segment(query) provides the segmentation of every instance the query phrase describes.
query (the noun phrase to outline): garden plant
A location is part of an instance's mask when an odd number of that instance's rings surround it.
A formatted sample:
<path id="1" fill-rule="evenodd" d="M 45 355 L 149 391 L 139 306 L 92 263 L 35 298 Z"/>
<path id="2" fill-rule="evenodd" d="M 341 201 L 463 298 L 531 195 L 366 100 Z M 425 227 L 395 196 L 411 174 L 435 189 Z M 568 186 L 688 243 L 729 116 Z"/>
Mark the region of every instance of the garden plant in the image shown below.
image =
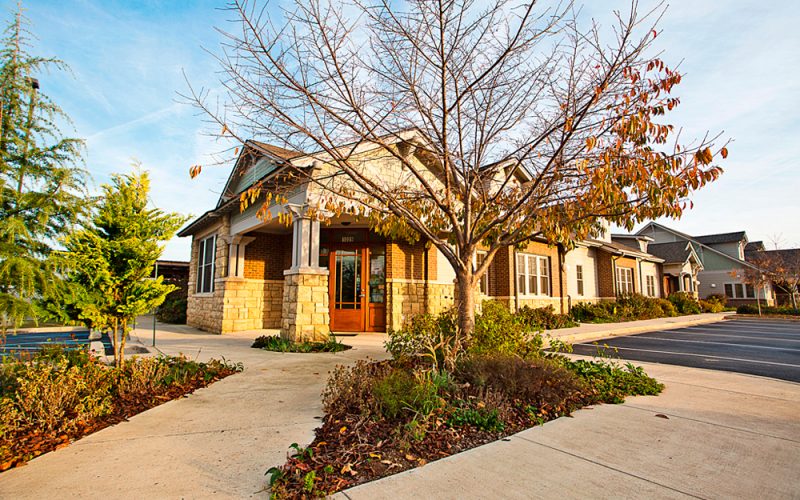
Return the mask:
<path id="1" fill-rule="evenodd" d="M 360 361 L 351 367 L 339 366 L 331 374 L 322 396 L 325 415 L 312 443 L 306 449 L 293 443 L 287 462 L 268 471 L 273 498 L 321 497 L 360 483 L 396 473 L 480 445 L 569 414 L 582 406 L 600 403 L 621 403 L 628 395 L 656 395 L 664 388 L 639 367 L 603 359 L 593 361 L 573 360 L 562 354 L 543 350 L 540 321 L 548 312 L 534 313 L 527 309 L 514 314 L 499 302 L 487 302 L 476 317 L 475 333 L 466 344 L 457 332 L 456 313 L 449 311 L 437 316 L 423 315 L 414 317 L 401 329 L 390 333 L 387 348 L 393 359 L 378 362 Z M 558 342 L 557 347 L 568 351 L 569 346 Z"/>

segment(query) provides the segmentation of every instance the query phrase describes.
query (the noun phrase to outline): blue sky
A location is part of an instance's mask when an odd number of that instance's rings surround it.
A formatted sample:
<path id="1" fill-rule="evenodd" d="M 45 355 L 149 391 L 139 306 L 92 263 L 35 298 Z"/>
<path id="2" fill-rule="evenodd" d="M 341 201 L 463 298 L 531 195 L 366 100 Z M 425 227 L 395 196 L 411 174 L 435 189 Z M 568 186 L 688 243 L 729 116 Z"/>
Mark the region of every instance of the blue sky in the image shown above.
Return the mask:
<path id="1" fill-rule="evenodd" d="M 180 102 L 177 92 L 186 91 L 183 71 L 198 85 L 214 86 L 218 65 L 204 49 L 217 50 L 220 38 L 213 27 L 229 27 L 223 1 L 37 0 L 25 4 L 35 35 L 34 54 L 60 57 L 71 66 L 71 72 L 41 75 L 41 87 L 74 119 L 75 136 L 87 139 L 87 164 L 95 186 L 107 181 L 110 173 L 128 170 L 135 159 L 152 173 L 154 205 L 167 210 L 197 215 L 214 206 L 230 167 L 206 168 L 198 179 L 189 180 L 188 166 L 209 161 L 208 155 L 223 146 L 204 133 L 208 130 L 194 108 Z M 671 123 L 683 126 L 685 136 L 701 136 L 705 131 L 722 132 L 733 140 L 722 178 L 693 196 L 695 207 L 680 220 L 663 222 L 689 234 L 746 230 L 751 240 L 781 237 L 785 246 L 800 246 L 800 34 L 800 15 L 791 1 L 713 0 L 681 0 L 670 5 L 661 23 L 657 44 L 664 52 L 662 58 L 672 65 L 679 63 L 685 76 L 677 91 L 682 103 L 670 117 Z M 610 9 L 627 9 L 629 1 L 593 3 L 587 13 L 606 21 Z M 166 246 L 165 259 L 188 259 L 189 241 L 177 238 Z M 4 2 L 8 19 L 17 2 Z M 656 3 L 642 0 L 642 9 Z"/>

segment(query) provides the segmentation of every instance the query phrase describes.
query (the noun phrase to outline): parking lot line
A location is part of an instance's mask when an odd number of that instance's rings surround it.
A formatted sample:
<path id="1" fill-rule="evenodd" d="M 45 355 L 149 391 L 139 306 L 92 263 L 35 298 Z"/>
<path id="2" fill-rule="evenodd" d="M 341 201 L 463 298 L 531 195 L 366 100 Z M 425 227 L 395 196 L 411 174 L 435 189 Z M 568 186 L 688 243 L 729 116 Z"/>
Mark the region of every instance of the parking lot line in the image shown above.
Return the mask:
<path id="1" fill-rule="evenodd" d="M 713 341 L 690 340 L 686 339 L 675 339 L 650 336 L 642 337 L 642 339 L 653 340 L 661 340 L 671 342 L 682 342 L 730 346 L 739 347 L 744 347 L 760 349 L 766 349 L 787 351 L 792 352 L 796 351 L 800 352 L 800 348 L 775 347 L 769 346 L 761 346 L 749 344 L 743 344 Z"/>
<path id="2" fill-rule="evenodd" d="M 758 361 L 741 358 L 735 358 L 718 356 L 703 354 L 688 353 L 645 349 L 635 348 L 629 348 L 617 346 L 608 346 L 611 348 L 621 350 L 644 352 L 660 354 L 666 354 L 678 356 L 689 356 L 710 359 L 715 359 L 733 361 L 755 364 L 763 364 L 796 368 L 800 368 L 800 365 L 767 361 Z M 578 345 L 590 347 L 597 347 L 591 344 L 576 344 Z"/>
<path id="3" fill-rule="evenodd" d="M 762 335 L 755 336 L 751 335 L 744 335 L 730 334 L 719 332 L 710 334 L 706 332 L 691 330 L 684 331 L 680 330 L 670 330 L 667 332 L 671 335 L 707 335 L 717 337 L 726 337 L 747 339 L 776 341 L 785 342 L 793 342 L 800 343 L 800 338 L 777 338 L 772 336 L 766 337 Z"/>

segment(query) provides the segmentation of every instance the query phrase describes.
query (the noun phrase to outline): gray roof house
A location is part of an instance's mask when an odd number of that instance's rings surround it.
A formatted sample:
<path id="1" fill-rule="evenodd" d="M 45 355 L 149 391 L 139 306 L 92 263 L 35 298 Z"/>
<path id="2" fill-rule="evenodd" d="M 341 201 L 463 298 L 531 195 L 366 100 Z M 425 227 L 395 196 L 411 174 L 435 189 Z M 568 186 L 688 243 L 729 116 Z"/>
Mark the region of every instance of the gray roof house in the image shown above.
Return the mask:
<path id="1" fill-rule="evenodd" d="M 698 297 L 703 298 L 716 294 L 724 294 L 732 304 L 756 302 L 756 290 L 743 282 L 743 269 L 757 267 L 746 260 L 746 252 L 759 248 L 759 241 L 751 245 L 744 231 L 720 233 L 698 236 L 692 236 L 654 222 L 650 222 L 638 231 L 637 235 L 651 237 L 653 241 L 649 248 L 651 253 L 665 259 L 665 275 L 667 267 L 666 262 L 673 260 L 680 260 L 684 255 L 688 258 L 693 252 L 702 268 L 698 271 Z M 770 286 L 758 291 L 759 297 L 769 304 L 774 303 L 774 293 Z"/>

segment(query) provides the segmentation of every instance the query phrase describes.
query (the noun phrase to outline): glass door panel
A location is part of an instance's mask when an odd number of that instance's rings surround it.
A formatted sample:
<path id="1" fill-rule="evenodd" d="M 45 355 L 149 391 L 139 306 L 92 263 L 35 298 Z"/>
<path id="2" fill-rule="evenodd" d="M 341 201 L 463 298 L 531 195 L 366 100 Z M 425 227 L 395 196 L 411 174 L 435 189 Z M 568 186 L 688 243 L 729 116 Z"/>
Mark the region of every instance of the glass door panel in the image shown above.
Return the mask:
<path id="1" fill-rule="evenodd" d="M 335 272 L 334 309 L 361 309 L 361 253 L 357 251 L 340 250 L 335 252 Z"/>

